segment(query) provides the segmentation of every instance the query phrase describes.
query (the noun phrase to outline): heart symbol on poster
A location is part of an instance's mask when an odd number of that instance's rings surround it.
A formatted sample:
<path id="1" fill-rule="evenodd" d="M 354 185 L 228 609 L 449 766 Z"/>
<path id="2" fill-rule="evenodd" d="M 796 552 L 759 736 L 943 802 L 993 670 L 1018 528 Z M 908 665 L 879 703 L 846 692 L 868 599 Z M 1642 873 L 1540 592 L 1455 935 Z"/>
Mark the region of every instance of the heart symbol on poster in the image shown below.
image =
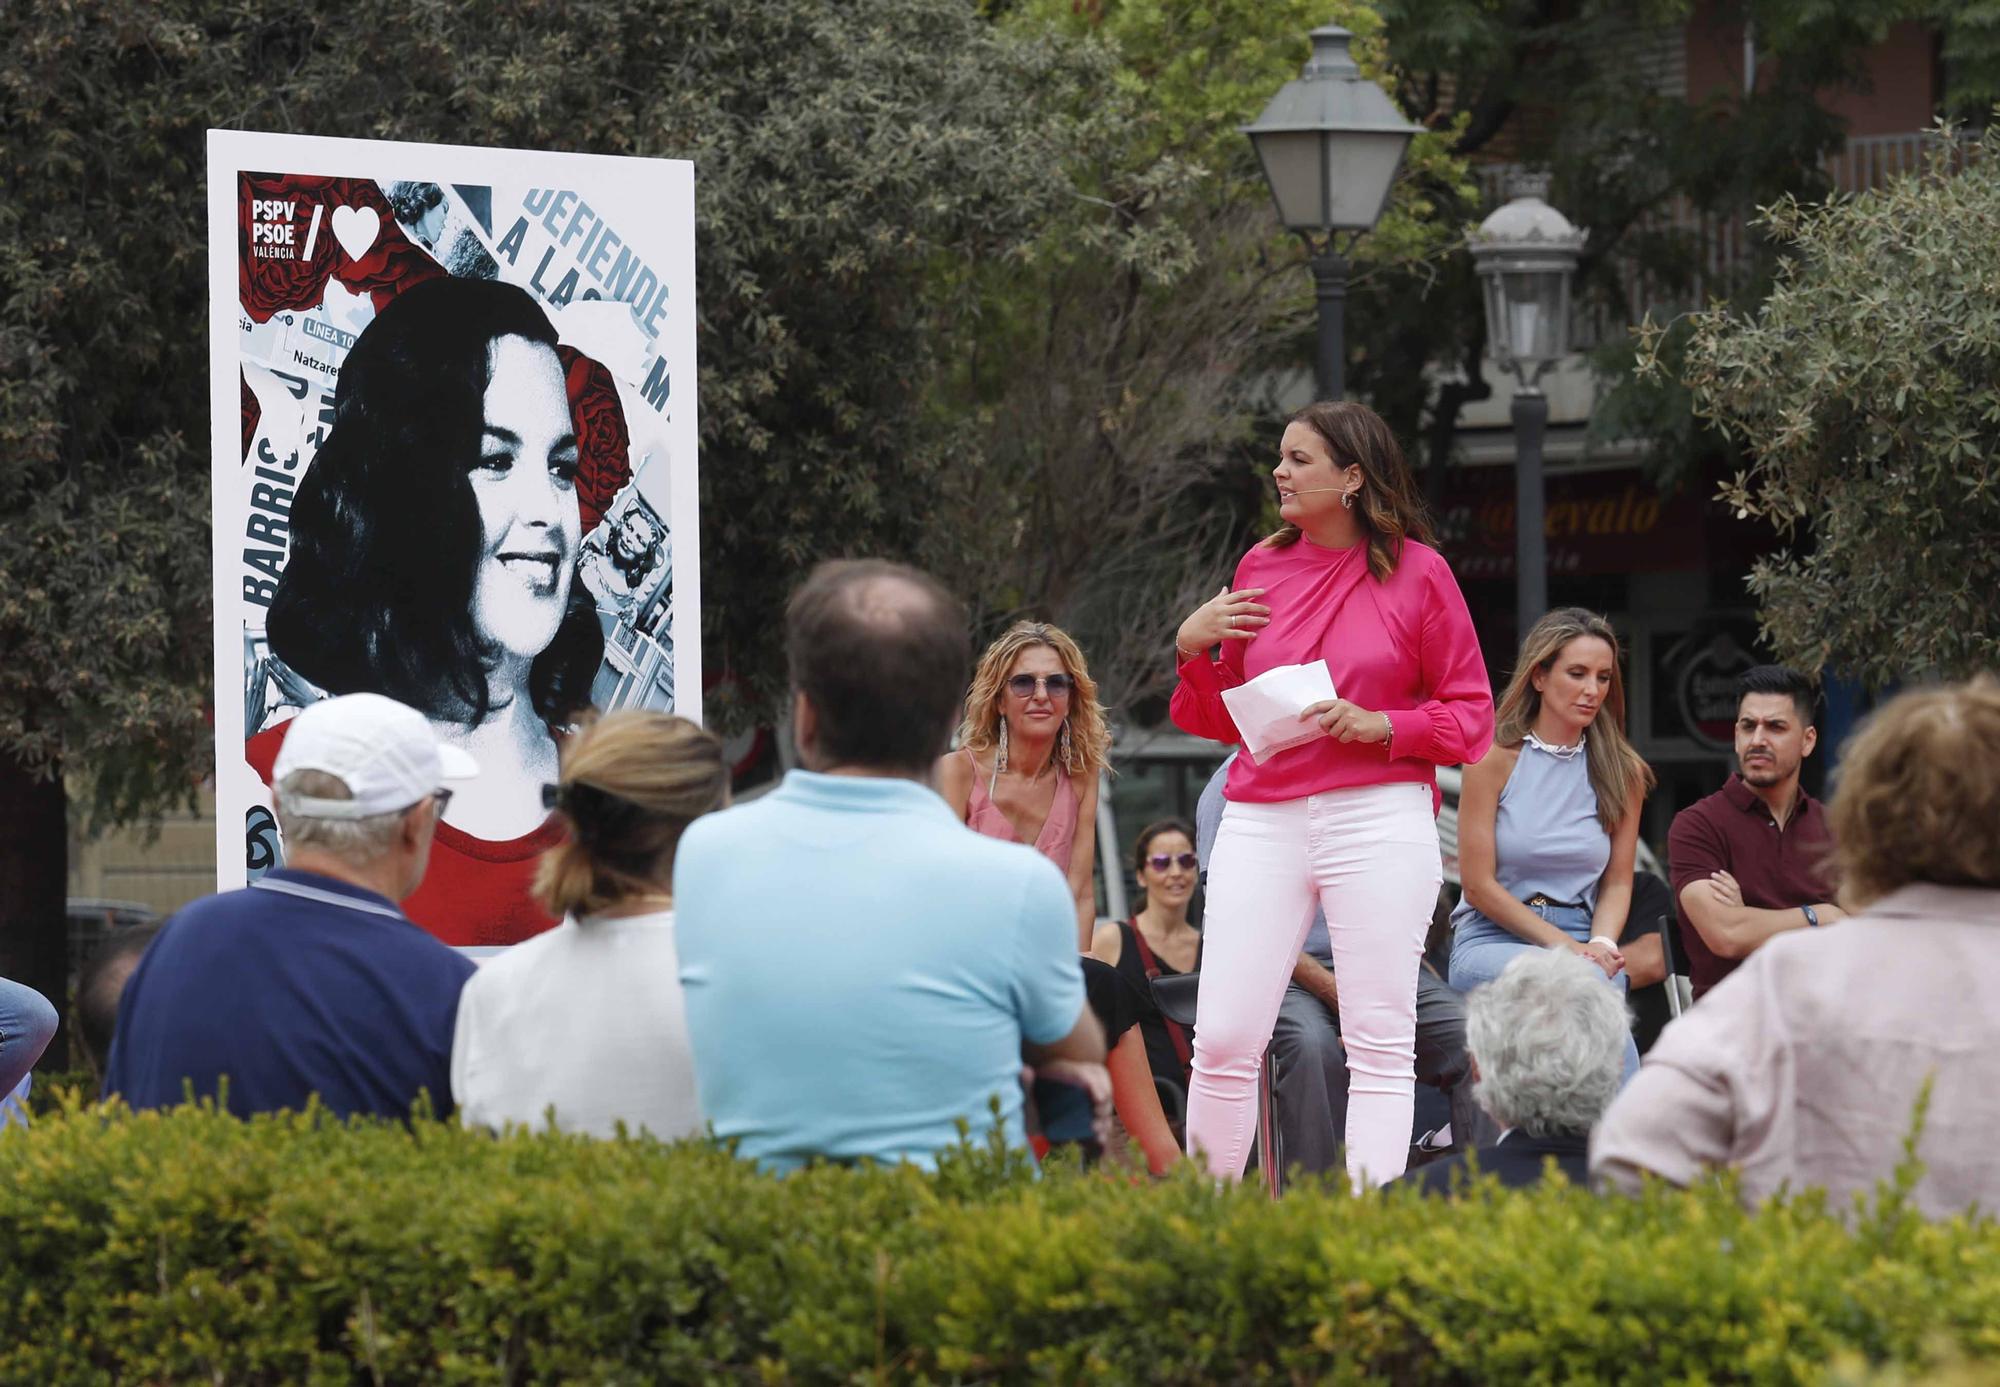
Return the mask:
<path id="1" fill-rule="evenodd" d="M 373 208 L 359 208 L 342 206 L 334 208 L 331 219 L 331 226 L 334 237 L 350 259 L 359 261 L 374 244 L 380 232 L 380 216 Z"/>

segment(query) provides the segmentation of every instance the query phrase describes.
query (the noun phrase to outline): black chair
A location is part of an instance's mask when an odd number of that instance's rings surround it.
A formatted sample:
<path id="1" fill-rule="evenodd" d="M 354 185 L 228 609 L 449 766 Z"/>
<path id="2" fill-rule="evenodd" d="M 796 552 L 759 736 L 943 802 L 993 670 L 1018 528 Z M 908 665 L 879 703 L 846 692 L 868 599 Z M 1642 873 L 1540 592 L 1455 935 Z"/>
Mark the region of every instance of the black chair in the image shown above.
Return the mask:
<path id="1" fill-rule="evenodd" d="M 1268 1044 L 1260 1068 L 1257 1093 L 1257 1132 L 1258 1160 L 1269 1192 L 1274 1199 L 1281 1193 L 1283 1168 L 1282 1137 L 1277 1115 L 1275 1096 L 1277 1056 Z M 1162 1016 L 1178 1024 L 1191 1027 L 1196 1016 L 1200 972 L 1158 976 L 1151 980 L 1152 996 Z"/>
<path id="2" fill-rule="evenodd" d="M 1687 955 L 1680 938 L 1677 911 L 1670 911 L 1661 919 L 1660 934 L 1666 972 L 1666 987 L 1670 1018 L 1679 1019 L 1691 1001 L 1691 979 L 1686 969 Z M 1683 996 L 1683 984 L 1687 985 L 1689 995 Z"/>

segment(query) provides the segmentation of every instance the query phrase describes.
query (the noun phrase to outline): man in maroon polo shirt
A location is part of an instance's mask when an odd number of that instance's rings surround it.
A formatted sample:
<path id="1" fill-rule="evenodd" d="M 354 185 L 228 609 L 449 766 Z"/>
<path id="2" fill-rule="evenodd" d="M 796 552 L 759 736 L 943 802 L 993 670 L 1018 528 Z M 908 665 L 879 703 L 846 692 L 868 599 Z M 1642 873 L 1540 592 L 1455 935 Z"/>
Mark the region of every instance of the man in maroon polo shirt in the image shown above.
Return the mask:
<path id="1" fill-rule="evenodd" d="M 1802 674 L 1780 665 L 1751 668 L 1740 678 L 1734 742 L 1740 771 L 1720 790 L 1677 814 L 1669 838 L 1670 870 L 1694 995 L 1698 999 L 1775 933 L 1832 924 L 1844 915 L 1832 902 L 1826 872 L 1831 843 L 1824 807 L 1800 787 L 1800 767 L 1816 745 L 1813 686 Z"/>

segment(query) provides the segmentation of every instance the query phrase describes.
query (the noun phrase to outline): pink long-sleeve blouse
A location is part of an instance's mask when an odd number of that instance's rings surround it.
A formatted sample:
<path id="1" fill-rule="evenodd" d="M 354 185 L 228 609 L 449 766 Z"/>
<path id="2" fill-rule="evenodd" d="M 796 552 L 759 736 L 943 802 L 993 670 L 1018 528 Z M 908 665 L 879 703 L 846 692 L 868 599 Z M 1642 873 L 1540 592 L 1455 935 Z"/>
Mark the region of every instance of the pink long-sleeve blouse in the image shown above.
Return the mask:
<path id="1" fill-rule="evenodd" d="M 1260 764 L 1245 755 L 1235 758 L 1225 789 L 1227 799 L 1275 803 L 1337 788 L 1407 782 L 1431 784 L 1436 804 L 1435 766 L 1476 762 L 1491 744 L 1494 714 L 1491 689 L 1469 612 L 1446 560 L 1428 545 L 1406 540 L 1394 575 L 1379 583 L 1366 570 L 1366 544 L 1331 550 L 1302 537 L 1289 547 L 1255 546 L 1238 563 L 1233 588 L 1266 588 L 1260 601 L 1272 608 L 1270 622 L 1250 641 L 1225 640 L 1219 660 L 1202 653 L 1182 663 L 1170 706 L 1171 720 L 1186 732 L 1233 744 L 1241 738 L 1220 694 L 1274 667 L 1325 658 L 1339 696 L 1367 709 L 1386 712 L 1394 731 L 1389 743 L 1344 743 L 1327 736 L 1278 753 Z"/>

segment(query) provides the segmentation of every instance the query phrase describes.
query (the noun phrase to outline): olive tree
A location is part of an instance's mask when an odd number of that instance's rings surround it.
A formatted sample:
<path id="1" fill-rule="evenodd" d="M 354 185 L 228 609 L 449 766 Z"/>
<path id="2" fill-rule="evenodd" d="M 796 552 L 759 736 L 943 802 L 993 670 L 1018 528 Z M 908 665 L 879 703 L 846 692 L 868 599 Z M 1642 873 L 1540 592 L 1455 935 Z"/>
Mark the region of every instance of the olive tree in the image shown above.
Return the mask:
<path id="1" fill-rule="evenodd" d="M 1680 375 L 1702 416 L 1741 447 L 1749 461 L 1721 491 L 1740 517 L 1768 521 L 1791 545 L 1757 564 L 1750 579 L 1769 645 L 1782 659 L 1806 670 L 1832 668 L 1876 687 L 1919 670 L 1959 675 L 2000 663 L 2000 293 L 2000 130 L 1971 146 L 1941 135 L 1930 169 L 1869 194 L 1814 207 L 1785 199 L 1765 213 L 1764 228 L 1791 254 L 1768 298 L 1749 315 L 1718 307 L 1695 317 Z M 1652 328 L 1641 349 L 1647 369 L 1662 370 L 1660 329 Z"/>

